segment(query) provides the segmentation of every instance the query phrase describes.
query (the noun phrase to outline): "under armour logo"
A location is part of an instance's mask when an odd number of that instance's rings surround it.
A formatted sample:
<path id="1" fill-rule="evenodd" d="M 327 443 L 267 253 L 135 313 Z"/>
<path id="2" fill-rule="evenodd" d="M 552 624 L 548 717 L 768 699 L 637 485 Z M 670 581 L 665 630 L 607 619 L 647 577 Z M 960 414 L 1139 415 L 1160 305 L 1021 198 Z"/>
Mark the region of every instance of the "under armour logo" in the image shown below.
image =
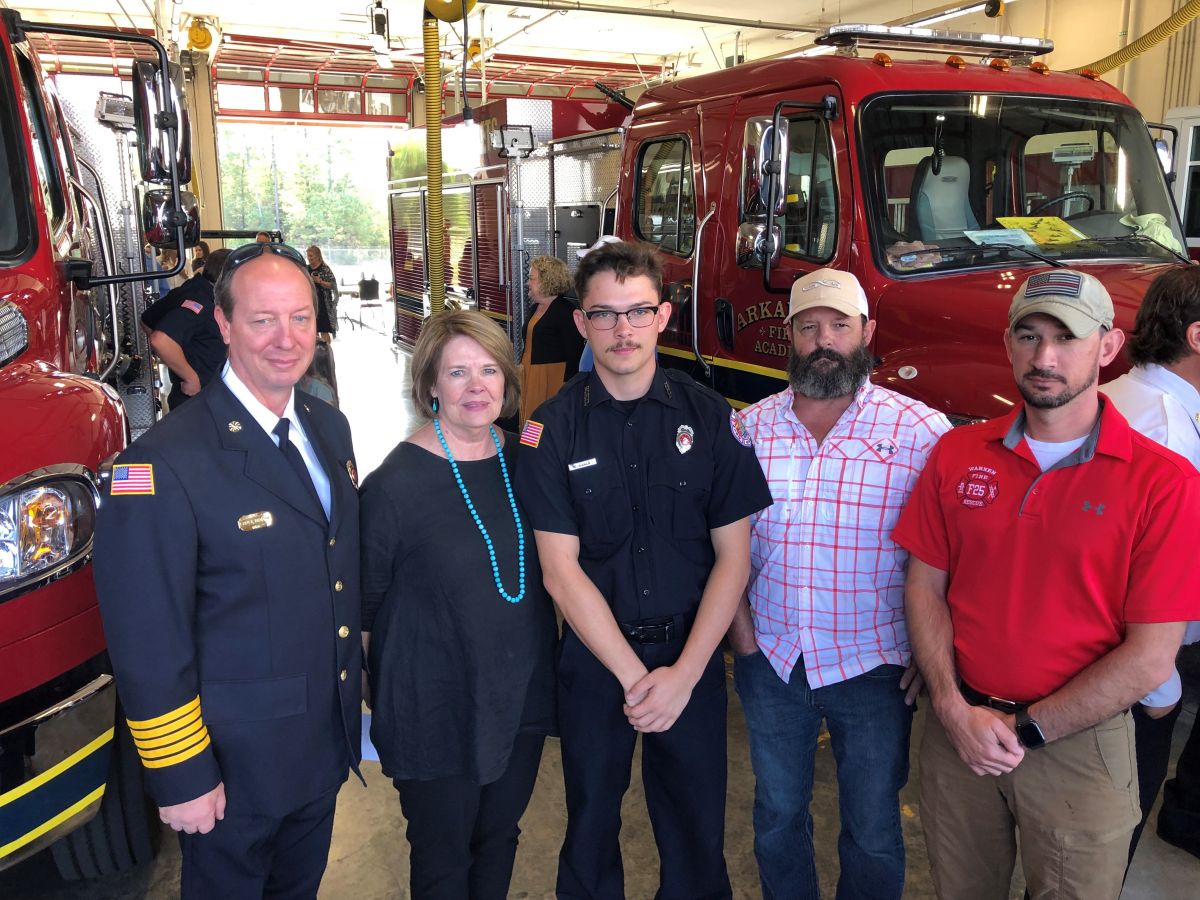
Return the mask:
<path id="1" fill-rule="evenodd" d="M 882 456 L 889 456 L 894 454 L 899 450 L 891 441 L 882 441 L 872 446 L 873 451 Z"/>
<path id="2" fill-rule="evenodd" d="M 1093 512 L 1098 516 L 1103 516 L 1105 511 L 1105 504 L 1101 503 L 1093 505 L 1090 501 L 1084 500 L 1081 508 L 1084 513 Z"/>

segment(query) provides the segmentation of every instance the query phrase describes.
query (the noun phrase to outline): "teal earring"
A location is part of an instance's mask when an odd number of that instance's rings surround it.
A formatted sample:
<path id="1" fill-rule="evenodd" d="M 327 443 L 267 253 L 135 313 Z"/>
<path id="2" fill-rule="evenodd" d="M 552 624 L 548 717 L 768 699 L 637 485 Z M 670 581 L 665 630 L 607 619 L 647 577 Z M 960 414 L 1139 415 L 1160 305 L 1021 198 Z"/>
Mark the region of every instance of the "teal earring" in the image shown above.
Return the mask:
<path id="1" fill-rule="evenodd" d="M 435 414 L 438 412 L 439 408 L 438 400 L 434 397 L 431 404 L 433 413 Z"/>

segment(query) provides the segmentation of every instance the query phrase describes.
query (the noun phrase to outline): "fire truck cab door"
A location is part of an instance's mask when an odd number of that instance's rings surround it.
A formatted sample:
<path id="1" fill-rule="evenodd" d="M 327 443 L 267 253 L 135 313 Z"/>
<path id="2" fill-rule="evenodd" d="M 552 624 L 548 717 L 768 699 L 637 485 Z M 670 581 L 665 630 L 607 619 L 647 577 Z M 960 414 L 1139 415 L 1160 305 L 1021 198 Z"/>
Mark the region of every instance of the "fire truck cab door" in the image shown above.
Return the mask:
<path id="1" fill-rule="evenodd" d="M 701 282 L 702 308 L 713 321 L 712 385 L 738 406 L 782 389 L 790 346 L 786 318 L 791 284 L 800 276 L 825 266 L 847 268 L 850 253 L 853 195 L 840 93 L 835 85 L 826 83 L 744 98 L 728 124 L 727 183 L 721 193 L 719 244 L 705 243 L 713 257 Z M 765 163 L 775 162 L 775 188 L 770 192 Z M 773 198 L 774 211 L 766 209 Z"/>
<path id="2" fill-rule="evenodd" d="M 700 162 L 702 149 L 699 112 L 695 106 L 670 111 L 634 124 L 630 131 L 631 164 L 627 171 L 632 178 L 629 231 L 633 239 L 647 242 L 658 247 L 663 267 L 663 300 L 672 304 L 668 326 L 658 339 L 660 364 L 684 370 L 704 381 L 704 368 L 693 353 L 692 308 L 693 255 L 697 252 L 697 223 L 706 210 L 700 210 L 706 196 Z"/>

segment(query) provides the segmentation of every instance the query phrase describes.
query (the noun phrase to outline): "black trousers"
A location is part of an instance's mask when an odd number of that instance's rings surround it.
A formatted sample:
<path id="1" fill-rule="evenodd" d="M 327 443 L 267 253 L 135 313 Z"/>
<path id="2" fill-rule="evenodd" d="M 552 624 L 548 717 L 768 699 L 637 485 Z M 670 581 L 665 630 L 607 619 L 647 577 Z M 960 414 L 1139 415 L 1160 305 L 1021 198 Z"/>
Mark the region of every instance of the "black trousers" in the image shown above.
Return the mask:
<path id="1" fill-rule="evenodd" d="M 1135 729 L 1136 762 L 1139 784 L 1139 797 L 1141 818 L 1131 837 L 1128 860 L 1131 863 L 1143 829 L 1165 778 L 1169 766 L 1173 729 L 1182 709 L 1181 700 L 1170 713 L 1156 720 L 1147 715 L 1141 702 L 1132 707 Z"/>
<path id="2" fill-rule="evenodd" d="M 282 819 L 228 811 L 209 834 L 179 834 L 182 855 L 181 900 L 314 900 L 327 863 L 332 833 L 337 791 L 331 790 Z"/>
<path id="3" fill-rule="evenodd" d="M 1159 814 L 1157 828 L 1159 836 L 1170 843 L 1200 857 L 1200 724 L 1200 716 L 1197 716 L 1177 763 L 1175 777 L 1166 783 L 1163 801 Z"/>
<path id="4" fill-rule="evenodd" d="M 619 683 L 569 629 L 562 639 L 558 667 L 558 706 L 568 821 L 559 863 L 556 894 L 562 900 L 622 900 L 626 894 L 619 840 L 622 798 L 628 789 L 637 734 L 623 713 L 624 695 Z M 656 900 L 715 900 L 732 897 L 723 854 L 726 787 L 726 688 L 723 659 L 716 653 L 693 691 L 690 701 L 670 731 L 642 736 L 642 777 L 648 810 L 660 858 L 660 883 Z M 649 669 L 674 663 L 683 647 L 682 637 L 666 644 L 633 645 Z"/>
<path id="5" fill-rule="evenodd" d="M 422 781 L 393 779 L 408 826 L 406 833 L 410 846 L 410 889 L 413 900 L 505 900 L 511 879 L 520 830 L 518 824 L 530 800 L 537 774 L 545 738 L 539 734 L 517 734 L 505 775 L 490 784 L 480 785 L 463 776 Z"/>

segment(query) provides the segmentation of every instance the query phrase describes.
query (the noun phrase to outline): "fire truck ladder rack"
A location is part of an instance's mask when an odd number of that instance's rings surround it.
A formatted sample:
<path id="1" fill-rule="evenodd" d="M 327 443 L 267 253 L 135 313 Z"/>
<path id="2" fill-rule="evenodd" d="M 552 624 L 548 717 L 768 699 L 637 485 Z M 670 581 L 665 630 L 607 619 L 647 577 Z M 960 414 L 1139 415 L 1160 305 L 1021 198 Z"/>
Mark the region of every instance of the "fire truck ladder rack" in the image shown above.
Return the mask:
<path id="1" fill-rule="evenodd" d="M 840 24 L 831 26 L 813 39 L 816 44 L 835 47 L 852 54 L 861 49 L 871 49 L 901 51 L 964 53 L 992 58 L 1025 59 L 1050 53 L 1054 48 L 1053 40 L 1007 35 L 935 30 L 927 28 L 865 24 Z"/>

